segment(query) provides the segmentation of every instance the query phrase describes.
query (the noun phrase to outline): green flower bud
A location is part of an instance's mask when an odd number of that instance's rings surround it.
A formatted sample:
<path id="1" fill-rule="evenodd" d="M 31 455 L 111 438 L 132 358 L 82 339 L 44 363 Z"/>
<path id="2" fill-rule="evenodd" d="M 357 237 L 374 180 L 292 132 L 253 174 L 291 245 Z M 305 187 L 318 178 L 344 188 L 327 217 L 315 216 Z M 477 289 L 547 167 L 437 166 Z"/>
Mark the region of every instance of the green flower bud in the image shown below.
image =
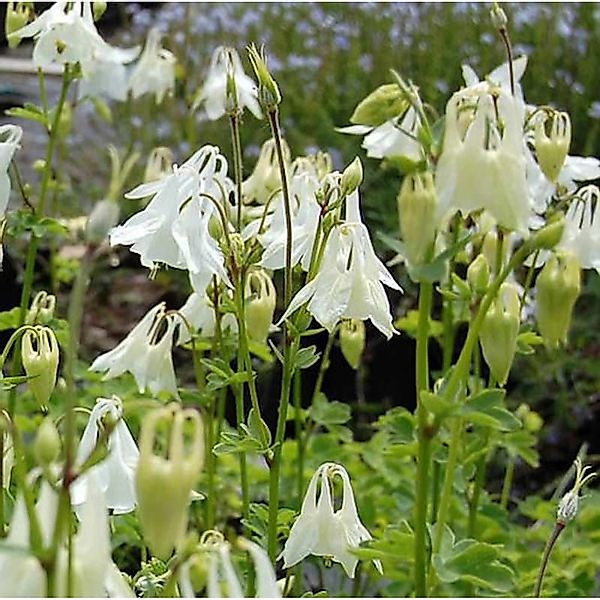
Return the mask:
<path id="1" fill-rule="evenodd" d="M 343 320 L 340 325 L 339 336 L 341 349 L 344 357 L 348 363 L 354 370 L 358 369 L 363 351 L 364 351 L 366 334 L 364 322 L 357 319 Z"/>
<path id="2" fill-rule="evenodd" d="M 536 433 L 541 430 L 543 424 L 543 420 L 539 414 L 531 409 L 527 404 L 521 404 L 516 411 L 516 416 L 522 421 L 524 429 L 532 433 Z"/>
<path id="3" fill-rule="evenodd" d="M 397 199 L 401 237 L 404 243 L 409 263 L 413 266 L 419 265 L 426 261 L 431 248 L 434 242 L 436 233 L 436 221 L 434 217 L 438 200 L 433 179 L 431 172 L 427 172 L 409 174 L 404 179 Z"/>
<path id="4" fill-rule="evenodd" d="M 45 407 L 56 384 L 59 356 L 59 349 L 55 334 L 49 327 L 37 326 L 33 329 L 29 329 L 23 334 L 21 352 L 23 366 L 28 377 L 32 378 L 27 382 L 32 392 L 41 406 Z"/>
<path id="5" fill-rule="evenodd" d="M 555 184 L 557 180 L 569 150 L 571 139 L 571 123 L 568 113 L 556 111 L 542 120 L 538 120 L 535 131 L 535 147 L 539 166 L 548 179 Z M 546 127 L 547 121 L 550 121 L 550 129 L 548 134 Z"/>
<path id="6" fill-rule="evenodd" d="M 192 409 L 183 409 L 178 405 L 174 403 L 150 412 L 142 422 L 140 438 L 140 454 L 136 477 L 136 483 L 139 517 L 144 536 L 153 554 L 164 560 L 168 559 L 174 549 L 184 538 L 187 525 L 188 509 L 192 489 L 200 473 L 203 464 L 204 448 L 202 423 L 198 412 Z M 168 429 L 168 450 L 162 455 L 154 452 L 159 442 L 159 425 L 162 431 Z"/>
<path id="7" fill-rule="evenodd" d="M 510 256 L 511 248 L 511 244 L 507 236 L 504 237 L 501 257 L 502 263 L 501 265 L 497 265 L 498 255 L 498 236 L 495 230 L 492 230 L 485 234 L 482 245 L 481 252 L 484 256 L 492 272 L 496 274 L 506 265 Z"/>
<path id="8" fill-rule="evenodd" d="M 92 4 L 93 19 L 96 23 L 104 14 L 107 8 L 107 2 L 95 1 Z"/>
<path id="9" fill-rule="evenodd" d="M 61 442 L 59 434 L 53 421 L 50 417 L 46 417 L 42 422 L 37 433 L 34 444 L 34 455 L 38 465 L 45 467 L 51 464 L 58 458 L 61 447 Z"/>
<path id="10" fill-rule="evenodd" d="M 276 305 L 276 291 L 271 279 L 267 273 L 263 270 L 254 269 L 250 271 L 247 277 L 245 287 L 245 299 L 246 303 L 245 310 L 247 332 L 250 339 L 265 344 L 272 321 Z"/>
<path id="11" fill-rule="evenodd" d="M 87 242 L 101 243 L 107 239 L 109 231 L 118 224 L 119 216 L 119 206 L 117 202 L 108 199 L 104 199 L 96 203 L 87 221 L 85 235 Z"/>
<path id="12" fill-rule="evenodd" d="M 263 46 L 259 51 L 253 43 L 248 49 L 249 58 L 258 82 L 258 94 L 259 102 L 266 112 L 272 112 L 281 101 L 281 95 L 277 84 L 270 73 L 267 64 L 266 57 Z"/>
<path id="13" fill-rule="evenodd" d="M 26 315 L 25 324 L 32 325 L 38 324 L 45 325 L 53 318 L 56 304 L 56 298 L 55 296 L 44 291 L 41 291 L 36 294 Z"/>
<path id="14" fill-rule="evenodd" d="M 505 384 L 512 364 L 515 353 L 520 324 L 520 303 L 518 290 L 514 284 L 503 283 L 496 298 L 488 310 L 482 323 L 479 335 L 479 340 L 485 360 L 497 382 L 501 385 Z"/>
<path id="15" fill-rule="evenodd" d="M 17 31 L 28 24 L 31 14 L 30 3 L 24 2 L 18 2 L 15 9 L 14 2 L 8 2 L 7 4 L 5 20 L 5 34 L 10 48 L 15 48 L 19 45 L 22 38 L 13 33 Z"/>
<path id="16" fill-rule="evenodd" d="M 348 195 L 355 191 L 360 185 L 363 179 L 363 171 L 362 164 L 359 157 L 355 157 L 351 164 L 345 169 L 341 177 L 340 192 L 342 196 Z"/>
<path id="17" fill-rule="evenodd" d="M 356 125 L 360 125 L 376 127 L 391 119 L 402 115 L 409 108 L 409 103 L 397 84 L 386 84 L 379 87 L 360 102 L 354 111 L 349 121 Z"/>
<path id="18" fill-rule="evenodd" d="M 467 270 L 467 280 L 472 291 L 477 295 L 482 296 L 487 290 L 489 284 L 490 274 L 490 267 L 484 254 L 479 254 L 469 266 Z"/>
<path id="19" fill-rule="evenodd" d="M 556 346 L 567 341 L 567 337 L 574 305 L 579 295 L 581 286 L 580 267 L 577 257 L 568 251 L 552 255 L 547 261 L 536 281 L 536 317 L 539 330 L 546 343 L 550 346 Z"/>
<path id="20" fill-rule="evenodd" d="M 492 23 L 497 29 L 502 30 L 506 28 L 508 21 L 505 11 L 495 2 L 492 9 L 490 12 Z"/>
<path id="21" fill-rule="evenodd" d="M 561 213 L 557 213 L 552 217 L 544 227 L 535 233 L 532 239 L 533 246 L 537 249 L 542 249 L 551 250 L 559 243 L 562 238 L 565 225 L 564 215 Z"/>

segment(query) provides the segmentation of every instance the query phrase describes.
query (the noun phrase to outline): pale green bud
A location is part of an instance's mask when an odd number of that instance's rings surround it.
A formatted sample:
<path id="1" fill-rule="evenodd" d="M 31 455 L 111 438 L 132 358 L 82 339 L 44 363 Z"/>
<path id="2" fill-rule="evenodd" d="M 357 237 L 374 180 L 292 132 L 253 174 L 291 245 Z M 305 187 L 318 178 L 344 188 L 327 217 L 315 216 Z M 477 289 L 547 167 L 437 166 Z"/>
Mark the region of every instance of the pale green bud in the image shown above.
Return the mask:
<path id="1" fill-rule="evenodd" d="M 494 3 L 494 5 L 490 12 L 492 22 L 495 27 L 500 30 L 506 29 L 508 21 L 505 11 L 497 4 L 499 3 Z"/>
<path id="2" fill-rule="evenodd" d="M 107 2 L 96 1 L 92 3 L 93 19 L 96 22 L 103 16 L 106 11 L 107 7 Z"/>
<path id="3" fill-rule="evenodd" d="M 34 455 L 38 465 L 45 467 L 56 461 L 59 455 L 61 447 L 61 442 L 59 434 L 53 421 L 50 417 L 46 417 L 42 422 L 37 432 L 34 444 Z"/>
<path id="4" fill-rule="evenodd" d="M 562 238 L 565 225 L 564 215 L 561 213 L 557 213 L 544 227 L 535 233 L 532 239 L 533 248 L 551 250 L 559 243 Z"/>
<path id="5" fill-rule="evenodd" d="M 479 296 L 483 295 L 487 290 L 490 278 L 490 268 L 485 255 L 479 254 L 469 266 L 467 270 L 467 280 L 472 291 Z"/>
<path id="6" fill-rule="evenodd" d="M 360 185 L 363 179 L 363 171 L 362 164 L 359 157 L 355 157 L 351 164 L 346 168 L 342 174 L 340 186 L 340 192 L 342 196 L 348 195 L 355 191 Z"/>
<path id="7" fill-rule="evenodd" d="M 15 8 L 14 2 L 8 2 L 7 4 L 5 20 L 5 34 L 10 48 L 14 48 L 18 46 L 22 38 L 19 36 L 14 35 L 14 33 L 23 27 L 28 24 L 31 14 L 30 3 L 24 2 L 18 2 Z"/>
<path id="8" fill-rule="evenodd" d="M 108 199 L 104 199 L 96 203 L 87 221 L 85 235 L 87 242 L 100 243 L 107 239 L 109 231 L 118 224 L 119 216 L 119 206 L 117 202 Z"/>
<path id="9" fill-rule="evenodd" d="M 247 332 L 250 339 L 261 343 L 265 343 L 271 326 L 276 305 L 276 290 L 270 277 L 264 270 L 253 269 L 247 276 L 245 288 L 245 311 Z"/>
<path id="10" fill-rule="evenodd" d="M 25 323 L 29 325 L 33 325 L 38 324 L 45 325 L 53 318 L 56 304 L 56 298 L 55 296 L 44 291 L 40 291 L 35 296 L 33 300 L 26 316 Z"/>
<path id="11" fill-rule="evenodd" d="M 541 416 L 530 408 L 527 404 L 521 404 L 516 411 L 516 416 L 522 421 L 524 429 L 532 433 L 536 433 L 541 430 L 544 422 Z"/>
<path id="12" fill-rule="evenodd" d="M 376 127 L 391 119 L 402 115 L 409 108 L 409 103 L 405 96 L 397 84 L 386 84 L 379 87 L 360 102 L 355 109 L 349 121 L 356 125 L 360 125 Z"/>
<path id="13" fill-rule="evenodd" d="M 535 147 L 539 166 L 548 179 L 555 184 L 560 173 L 569 150 L 571 139 L 571 123 L 568 113 L 556 111 L 542 120 L 538 120 L 535 130 Z M 548 133 L 546 124 L 549 119 L 550 123 L 550 128 Z"/>
<path id="14" fill-rule="evenodd" d="M 546 343 L 550 346 L 556 346 L 567 341 L 567 337 L 574 305 L 579 295 L 581 286 L 580 266 L 577 257 L 569 252 L 563 252 L 559 254 L 555 254 L 548 259 L 536 281 L 536 317 L 539 330 Z"/>
<path id="15" fill-rule="evenodd" d="M 266 57 L 263 46 L 259 51 L 253 43 L 248 49 L 248 55 L 256 77 L 258 81 L 258 94 L 259 102 L 266 112 L 272 112 L 281 101 L 281 95 L 277 84 L 273 78 L 268 68 Z"/>
<path id="16" fill-rule="evenodd" d="M 33 329 L 29 329 L 23 334 L 21 352 L 23 366 L 28 377 L 32 378 L 27 382 L 32 392 L 41 406 L 45 407 L 55 387 L 56 383 L 59 359 L 59 349 L 55 334 L 49 327 L 37 326 Z"/>
<path id="17" fill-rule="evenodd" d="M 438 200 L 432 173 L 428 171 L 406 175 L 404 179 L 397 199 L 401 237 L 405 246 L 408 260 L 413 267 L 426 261 L 431 248 L 435 240 L 436 230 L 436 221 L 434 217 L 437 207 Z"/>
<path id="18" fill-rule="evenodd" d="M 339 333 L 340 345 L 343 355 L 347 362 L 354 370 L 358 369 L 360 361 L 365 345 L 366 334 L 364 322 L 357 319 L 350 319 L 341 322 Z"/>
<path id="19" fill-rule="evenodd" d="M 514 284 L 504 283 L 500 288 L 498 295 L 488 310 L 483 320 L 479 334 L 479 339 L 485 360 L 497 382 L 501 385 L 505 384 L 515 355 L 520 323 L 520 302 L 518 290 Z"/>
<path id="20" fill-rule="evenodd" d="M 173 403 L 148 413 L 142 422 L 140 437 L 140 455 L 136 475 L 136 486 L 139 517 L 144 537 L 153 554 L 163 560 L 167 560 L 176 547 L 183 541 L 187 526 L 188 510 L 192 489 L 198 478 L 203 464 L 204 456 L 203 430 L 200 415 L 195 409 L 183 409 L 178 405 Z M 161 433 L 166 434 L 168 441 L 168 449 L 161 453 L 154 453 L 158 444 L 159 428 Z"/>
<path id="21" fill-rule="evenodd" d="M 233 232 L 229 237 L 230 243 L 230 248 L 232 260 L 233 264 L 240 268 L 244 264 L 245 245 L 242 236 L 238 233 Z"/>
<path id="22" fill-rule="evenodd" d="M 505 266 L 509 258 L 511 250 L 511 244 L 507 236 L 505 236 L 502 242 L 501 264 L 497 265 L 498 259 L 498 245 L 499 243 L 498 236 L 495 230 L 492 230 L 485 234 L 481 248 L 481 252 L 485 257 L 492 272 L 496 274 Z"/>

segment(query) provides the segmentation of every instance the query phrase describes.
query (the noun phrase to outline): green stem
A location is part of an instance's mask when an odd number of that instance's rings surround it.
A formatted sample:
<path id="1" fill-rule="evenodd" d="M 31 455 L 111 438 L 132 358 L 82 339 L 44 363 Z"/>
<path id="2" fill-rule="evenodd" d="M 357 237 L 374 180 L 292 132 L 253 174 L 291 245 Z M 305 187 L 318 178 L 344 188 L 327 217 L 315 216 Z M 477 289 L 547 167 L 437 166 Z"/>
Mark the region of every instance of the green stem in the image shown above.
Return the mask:
<path id="1" fill-rule="evenodd" d="M 237 227 L 239 232 L 241 232 L 242 226 L 242 160 L 239 121 L 240 113 L 237 111 L 230 115 L 230 125 L 234 163 L 234 172 L 237 194 Z"/>
<path id="2" fill-rule="evenodd" d="M 419 315 L 416 351 L 416 391 L 418 431 L 418 450 L 416 492 L 414 513 L 415 525 L 414 529 L 415 533 L 414 555 L 415 563 L 415 596 L 422 597 L 426 595 L 427 559 L 426 535 L 429 480 L 429 470 L 431 459 L 431 450 L 432 432 L 429 423 L 429 415 L 420 398 L 421 392 L 429 389 L 428 343 L 429 335 L 429 323 L 432 301 L 433 288 L 431 283 L 422 282 L 420 286 L 419 303 Z"/>
<path id="3" fill-rule="evenodd" d="M 298 449 L 297 464 L 297 506 L 301 506 L 304 489 L 304 470 L 305 448 L 305 441 L 303 433 L 303 420 L 301 419 L 302 403 L 302 384 L 301 371 L 298 369 L 294 375 L 293 392 L 295 415 L 295 435 L 297 442 Z"/>
<path id="4" fill-rule="evenodd" d="M 565 524 L 561 522 L 557 522 L 546 544 L 543 554 L 534 590 L 533 597 L 540 597 L 544 577 L 551 553 L 559 536 L 565 527 Z"/>
<path id="5" fill-rule="evenodd" d="M 515 464 L 515 458 L 513 455 L 509 455 L 509 459 L 507 464 L 501 495 L 501 500 L 500 505 L 505 509 L 507 508 L 513 481 Z"/>
<path id="6" fill-rule="evenodd" d="M 477 517 L 480 497 L 485 481 L 488 453 L 487 447 L 488 439 L 488 434 L 487 431 L 485 436 L 486 442 L 486 448 L 479 458 L 476 467 L 476 471 L 473 490 L 471 499 L 469 503 L 468 533 L 468 537 L 475 538 L 477 526 Z"/>

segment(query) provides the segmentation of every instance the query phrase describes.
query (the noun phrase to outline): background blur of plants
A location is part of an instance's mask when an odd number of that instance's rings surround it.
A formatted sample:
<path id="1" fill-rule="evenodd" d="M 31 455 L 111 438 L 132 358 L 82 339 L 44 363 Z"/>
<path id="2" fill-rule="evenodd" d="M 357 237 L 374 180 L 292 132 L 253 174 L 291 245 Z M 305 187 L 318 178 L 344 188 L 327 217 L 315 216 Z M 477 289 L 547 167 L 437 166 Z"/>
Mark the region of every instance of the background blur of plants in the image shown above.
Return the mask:
<path id="1" fill-rule="evenodd" d="M 283 91 L 282 122 L 285 136 L 295 156 L 317 148 L 330 152 L 339 170 L 358 153 L 366 166 L 363 194 L 366 217 L 373 230 L 397 231 L 396 199 L 400 175 L 363 156 L 360 138 L 337 133 L 333 128 L 347 125 L 355 105 L 377 86 L 390 81 L 389 69 L 393 68 L 420 87 L 422 97 L 441 113 L 450 94 L 461 85 L 461 64 L 469 63 L 481 77 L 505 60 L 504 51 L 489 22 L 489 5 L 470 3 L 419 4 L 407 3 L 305 3 L 155 4 L 124 3 L 112 6 L 112 19 L 104 19 L 109 41 L 127 46 L 142 43 L 149 26 L 158 26 L 164 34 L 164 46 L 176 53 L 181 71 L 177 95 L 156 108 L 153 98 L 144 98 L 133 105 L 112 105 L 113 131 L 91 104 L 80 107 L 68 149 L 70 169 L 64 176 L 68 185 L 59 210 L 71 216 L 85 212 L 100 197 L 109 173 L 108 158 L 86 154 L 86 141 L 106 140 L 122 148 L 136 148 L 145 158 L 154 145 L 170 146 L 178 163 L 201 144 L 212 143 L 230 153 L 228 131 L 222 122 L 208 122 L 200 111 L 190 118 L 188 108 L 206 72 L 211 53 L 218 44 L 232 45 L 242 52 L 251 41 L 266 44 L 271 68 Z M 543 468 L 534 472 L 517 464 L 515 496 L 523 496 L 530 490 L 543 493 L 570 464 L 583 441 L 589 441 L 592 457 L 600 451 L 595 432 L 600 404 L 600 276 L 590 273 L 578 304 L 568 349 L 519 358 L 508 387 L 510 404 L 526 402 L 545 419 L 539 448 Z M 529 64 L 522 82 L 528 102 L 543 103 L 551 95 L 557 107 L 571 113 L 574 135 L 571 153 L 598 156 L 600 143 L 600 87 L 596 50 L 600 45 L 600 5 L 595 3 L 531 4 L 505 4 L 515 54 L 528 54 Z M 151 283 L 124 250 L 121 268 L 96 275 L 84 329 L 84 354 L 88 358 L 113 346 L 150 304 L 166 293 L 160 276 Z M 409 335 L 389 347 L 389 371 L 378 372 L 378 379 L 402 381 L 381 391 L 367 385 L 365 400 L 388 407 L 413 402 L 413 374 L 412 351 Z M 246 174 L 252 169 L 261 145 L 269 135 L 266 124 L 248 117 L 241 130 Z M 23 151 L 17 158 L 27 171 L 29 154 L 38 155 L 30 143 L 36 133 L 30 124 L 25 124 Z M 372 351 L 367 353 L 367 368 L 378 365 L 377 350 L 388 352 L 382 339 L 370 339 Z M 406 275 L 397 275 L 406 292 L 401 304 L 413 305 L 415 293 Z M 16 78 L 9 85 L 27 98 L 36 87 Z M 58 283 L 69 283 L 69 257 L 65 257 Z M 328 385 L 333 389 L 338 361 L 334 352 Z M 505 457 L 500 455 L 496 475 L 500 487 Z M 24 43 L 17 52 L 29 57 L 31 49 Z M 130 180 L 139 181 L 142 161 Z M 343 391 L 331 399 L 349 402 Z M 134 210 L 124 200 L 121 211 Z M 372 412 L 384 412 L 379 405 Z"/>

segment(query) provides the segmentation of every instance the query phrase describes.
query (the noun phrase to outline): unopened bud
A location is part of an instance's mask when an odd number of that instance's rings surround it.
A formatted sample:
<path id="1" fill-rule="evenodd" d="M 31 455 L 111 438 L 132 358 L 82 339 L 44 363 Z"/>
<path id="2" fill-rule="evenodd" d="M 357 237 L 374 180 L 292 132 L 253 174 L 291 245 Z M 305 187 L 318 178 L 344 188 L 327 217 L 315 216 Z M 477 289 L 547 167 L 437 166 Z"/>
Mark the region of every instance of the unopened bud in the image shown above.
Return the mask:
<path id="1" fill-rule="evenodd" d="M 555 254 L 548 259 L 536 281 L 536 317 L 539 330 L 546 343 L 550 346 L 556 346 L 567 341 L 567 337 L 574 305 L 580 292 L 581 284 L 580 267 L 577 257 L 569 252 L 563 252 L 559 254 Z"/>
<path id="2" fill-rule="evenodd" d="M 525 430 L 532 433 L 536 433 L 540 431 L 544 423 L 542 417 L 538 413 L 534 411 L 526 404 L 521 404 L 516 411 L 516 416 L 521 420 Z"/>
<path id="3" fill-rule="evenodd" d="M 31 14 L 29 3 L 18 2 L 15 9 L 14 2 L 8 2 L 6 7 L 5 26 L 5 34 L 10 48 L 14 48 L 18 46 L 22 38 L 14 33 L 24 27 L 28 24 Z"/>
<path id="4" fill-rule="evenodd" d="M 246 304 L 245 308 L 247 332 L 250 339 L 261 343 L 265 343 L 271 326 L 276 305 L 276 291 L 272 281 L 268 274 L 263 270 L 256 269 L 249 272 L 246 280 L 245 291 L 245 296 Z"/>
<path id="5" fill-rule="evenodd" d="M 505 384 L 515 355 L 520 323 L 520 307 L 519 294 L 515 285 L 510 283 L 504 283 L 500 288 L 498 295 L 488 310 L 483 320 L 479 334 L 479 339 L 485 360 L 497 382 L 501 385 Z"/>
<path id="6" fill-rule="evenodd" d="M 22 364 L 29 379 L 28 384 L 32 392 L 41 406 L 45 407 L 55 387 L 56 383 L 59 359 L 59 349 L 55 334 L 49 327 L 37 326 L 33 329 L 29 329 L 23 334 L 21 351 L 22 357 Z"/>
<path id="7" fill-rule="evenodd" d="M 541 169 L 546 176 L 554 184 L 557 180 L 569 150 L 571 139 L 571 123 L 568 113 L 556 111 L 542 120 L 538 121 L 535 130 L 535 146 L 538 162 Z M 546 124 L 549 119 L 550 123 L 550 128 L 548 133 Z"/>
<path id="8" fill-rule="evenodd" d="M 51 464 L 58 458 L 61 447 L 61 442 L 59 434 L 53 421 L 50 417 L 46 417 L 42 422 L 38 430 L 34 444 L 34 455 L 38 465 L 45 467 Z"/>
<path id="9" fill-rule="evenodd" d="M 342 321 L 340 327 L 339 336 L 342 353 L 347 362 L 354 370 L 358 369 L 361 357 L 364 350 L 366 335 L 364 322 L 356 319 Z"/>
<path id="10" fill-rule="evenodd" d="M 118 224 L 119 216 L 119 206 L 117 202 L 108 199 L 104 199 L 96 203 L 87 221 L 85 234 L 87 242 L 100 243 L 107 239 L 109 231 Z"/>
<path id="11" fill-rule="evenodd" d="M 53 318 L 56 304 L 56 298 L 55 296 L 44 291 L 41 291 L 36 294 L 26 315 L 25 323 L 29 325 L 45 325 Z"/>
<path id="12" fill-rule="evenodd" d="M 362 164 L 359 157 L 356 157 L 348 167 L 343 171 L 340 185 L 341 189 L 341 195 L 344 196 L 348 195 L 355 191 L 360 185 L 363 179 L 363 171 Z"/>
<path id="13" fill-rule="evenodd" d="M 501 264 L 497 265 L 498 259 L 498 245 L 500 242 L 497 234 L 495 230 L 492 230 L 485 234 L 482 245 L 481 252 L 484 256 L 492 272 L 496 274 L 500 272 L 505 265 L 511 252 L 511 246 L 506 237 L 502 240 Z"/>
<path id="14" fill-rule="evenodd" d="M 556 213 L 550 221 L 541 229 L 535 233 L 532 239 L 533 248 L 549 250 L 553 249 L 562 239 L 565 226 L 565 220 L 562 213 Z"/>
<path id="15" fill-rule="evenodd" d="M 385 122 L 400 116 L 408 109 L 409 103 L 400 88 L 397 84 L 386 84 L 379 87 L 360 102 L 354 111 L 350 119 L 351 124 L 377 127 Z"/>
<path id="16" fill-rule="evenodd" d="M 93 19 L 96 22 L 103 16 L 106 11 L 107 7 L 107 3 L 100 1 L 95 1 L 92 3 Z"/>
<path id="17" fill-rule="evenodd" d="M 490 274 L 490 270 L 488 262 L 484 254 L 479 254 L 469 266 L 467 270 L 467 280 L 472 291 L 477 295 L 481 296 L 486 292 L 489 284 Z"/>
<path id="18" fill-rule="evenodd" d="M 239 268 L 243 265 L 244 261 L 245 247 L 244 241 L 242 237 L 239 233 L 234 232 L 229 235 L 231 257 L 233 264 Z"/>
<path id="19" fill-rule="evenodd" d="M 399 216 L 401 237 L 404 243 L 409 264 L 416 267 L 426 261 L 435 240 L 436 230 L 436 221 L 434 217 L 437 209 L 438 198 L 431 172 L 427 172 L 409 174 L 405 177 L 397 199 Z"/>
<path id="20" fill-rule="evenodd" d="M 258 81 L 258 94 L 259 102 L 266 112 L 272 112 L 281 101 L 281 95 L 277 84 L 273 78 L 267 66 L 267 60 L 264 51 L 264 47 L 261 47 L 260 52 L 253 43 L 248 49 L 248 55 L 256 77 Z"/>
<path id="21" fill-rule="evenodd" d="M 490 12 L 492 22 L 495 27 L 500 30 L 506 29 L 508 21 L 505 11 L 497 4 L 499 3 L 494 3 L 494 5 Z"/>

